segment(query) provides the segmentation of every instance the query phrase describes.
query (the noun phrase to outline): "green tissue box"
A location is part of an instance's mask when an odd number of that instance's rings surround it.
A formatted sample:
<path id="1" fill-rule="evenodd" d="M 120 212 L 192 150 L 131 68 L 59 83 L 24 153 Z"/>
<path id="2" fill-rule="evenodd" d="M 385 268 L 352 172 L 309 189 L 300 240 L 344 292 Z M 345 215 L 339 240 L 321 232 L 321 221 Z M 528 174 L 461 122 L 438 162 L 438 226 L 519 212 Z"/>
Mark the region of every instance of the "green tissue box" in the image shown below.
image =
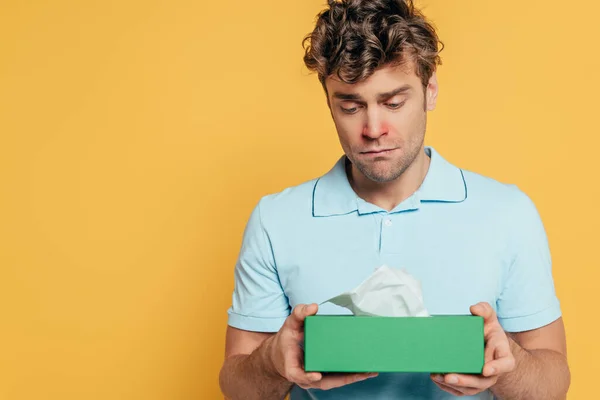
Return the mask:
<path id="1" fill-rule="evenodd" d="M 467 315 L 449 315 L 425 317 L 379 317 L 340 315 L 317 315 L 306 317 L 304 331 L 305 371 L 317 372 L 416 372 L 439 373 L 481 373 L 484 363 L 484 322 L 482 317 Z"/>

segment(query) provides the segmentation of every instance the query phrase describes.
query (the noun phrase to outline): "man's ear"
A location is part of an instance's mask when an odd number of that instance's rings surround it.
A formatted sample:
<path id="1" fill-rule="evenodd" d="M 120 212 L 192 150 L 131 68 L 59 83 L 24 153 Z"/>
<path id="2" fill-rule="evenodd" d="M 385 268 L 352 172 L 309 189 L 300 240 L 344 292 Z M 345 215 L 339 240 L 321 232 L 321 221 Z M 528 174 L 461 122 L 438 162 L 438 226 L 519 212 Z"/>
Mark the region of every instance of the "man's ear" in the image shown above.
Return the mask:
<path id="1" fill-rule="evenodd" d="M 433 111 L 435 108 L 437 103 L 438 89 L 439 89 L 438 85 L 436 72 L 434 71 L 429 80 L 425 93 L 426 99 L 425 98 L 426 111 Z"/>

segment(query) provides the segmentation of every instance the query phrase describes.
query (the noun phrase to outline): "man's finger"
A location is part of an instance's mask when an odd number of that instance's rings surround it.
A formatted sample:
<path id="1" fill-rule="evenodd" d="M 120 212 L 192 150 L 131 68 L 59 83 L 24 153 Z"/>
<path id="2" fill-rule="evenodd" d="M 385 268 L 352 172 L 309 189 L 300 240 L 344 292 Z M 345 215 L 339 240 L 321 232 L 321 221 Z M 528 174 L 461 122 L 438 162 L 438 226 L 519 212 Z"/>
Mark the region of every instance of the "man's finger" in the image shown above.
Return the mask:
<path id="1" fill-rule="evenodd" d="M 485 348 L 485 356 L 484 358 L 486 363 L 498 358 L 506 357 L 511 355 L 510 347 L 503 338 L 501 338 L 494 336 L 486 343 Z"/>
<path id="2" fill-rule="evenodd" d="M 486 302 L 480 302 L 470 307 L 470 312 L 474 315 L 480 316 L 484 318 L 484 325 L 486 325 L 497 320 L 496 314 L 491 306 Z"/>
<path id="3" fill-rule="evenodd" d="M 497 377 L 484 377 L 480 375 L 454 374 L 449 374 L 445 376 L 443 383 L 449 385 L 458 390 L 467 389 L 476 389 L 480 391 L 488 388 L 496 383 Z"/>
<path id="4" fill-rule="evenodd" d="M 360 373 L 356 374 L 348 374 L 332 375 L 324 376 L 321 381 L 314 383 L 314 387 L 324 390 L 328 390 L 339 387 L 351 384 L 356 382 L 365 380 L 374 377 L 378 375 L 377 373 Z"/>
<path id="5" fill-rule="evenodd" d="M 499 342 L 497 346 L 495 346 L 494 357 L 492 358 L 497 359 L 508 357 L 509 357 L 513 354 L 510 348 L 510 344 L 508 342 L 508 338 L 507 340 L 503 340 Z"/>
<path id="6" fill-rule="evenodd" d="M 488 342 L 485 347 L 484 354 L 484 360 L 486 364 L 494 359 L 495 350 L 495 346 L 492 342 Z"/>
<path id="7" fill-rule="evenodd" d="M 304 372 L 304 370 L 299 368 L 292 368 L 288 373 L 287 379 L 290 381 L 302 386 L 311 386 L 322 380 L 323 378 L 322 374 L 317 372 Z"/>
<path id="8" fill-rule="evenodd" d="M 484 365 L 483 372 L 483 376 L 488 376 L 497 375 L 510 372 L 514 370 L 515 366 L 515 361 L 513 357 L 503 357 L 489 362 Z"/>
<path id="9" fill-rule="evenodd" d="M 457 390 L 448 385 L 438 382 L 434 380 L 434 383 L 441 389 L 455 396 L 462 396 L 465 394 L 464 393 Z"/>
<path id="10" fill-rule="evenodd" d="M 491 342 L 486 346 L 485 355 L 485 364 L 482 373 L 485 376 L 497 375 L 501 373 L 506 373 L 511 371 L 514 369 L 515 363 L 514 358 L 510 349 L 510 345 L 504 341 L 494 341 L 496 342 Z"/>
<path id="11" fill-rule="evenodd" d="M 302 329 L 304 321 L 307 316 L 316 314 L 318 310 L 318 304 L 308 304 L 306 305 L 299 305 L 295 307 L 291 314 L 286 320 L 284 324 L 286 327 L 292 330 L 298 331 Z"/>

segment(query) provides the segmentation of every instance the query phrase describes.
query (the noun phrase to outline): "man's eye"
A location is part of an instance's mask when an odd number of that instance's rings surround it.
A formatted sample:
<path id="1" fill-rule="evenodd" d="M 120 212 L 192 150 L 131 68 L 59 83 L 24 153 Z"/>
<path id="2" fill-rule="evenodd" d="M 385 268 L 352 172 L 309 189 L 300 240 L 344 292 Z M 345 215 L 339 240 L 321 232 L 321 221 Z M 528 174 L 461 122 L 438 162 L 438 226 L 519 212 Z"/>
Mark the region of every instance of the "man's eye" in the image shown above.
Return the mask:
<path id="1" fill-rule="evenodd" d="M 359 107 L 354 107 L 350 108 L 340 107 L 342 111 L 343 112 L 347 114 L 353 114 L 357 112 L 358 108 Z"/>
<path id="2" fill-rule="evenodd" d="M 398 103 L 387 103 L 388 108 L 393 109 L 398 109 L 402 107 L 405 103 L 405 101 Z"/>

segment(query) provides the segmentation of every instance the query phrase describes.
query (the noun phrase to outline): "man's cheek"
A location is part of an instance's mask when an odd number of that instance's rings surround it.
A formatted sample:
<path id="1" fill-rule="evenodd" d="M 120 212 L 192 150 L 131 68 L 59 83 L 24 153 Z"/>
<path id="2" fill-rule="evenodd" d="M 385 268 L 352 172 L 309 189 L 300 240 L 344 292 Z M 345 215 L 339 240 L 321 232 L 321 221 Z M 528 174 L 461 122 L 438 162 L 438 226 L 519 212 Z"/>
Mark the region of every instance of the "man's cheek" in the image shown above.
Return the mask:
<path id="1" fill-rule="evenodd" d="M 388 121 L 383 121 L 380 128 L 382 132 L 388 133 L 390 132 L 390 128 L 391 126 Z"/>

